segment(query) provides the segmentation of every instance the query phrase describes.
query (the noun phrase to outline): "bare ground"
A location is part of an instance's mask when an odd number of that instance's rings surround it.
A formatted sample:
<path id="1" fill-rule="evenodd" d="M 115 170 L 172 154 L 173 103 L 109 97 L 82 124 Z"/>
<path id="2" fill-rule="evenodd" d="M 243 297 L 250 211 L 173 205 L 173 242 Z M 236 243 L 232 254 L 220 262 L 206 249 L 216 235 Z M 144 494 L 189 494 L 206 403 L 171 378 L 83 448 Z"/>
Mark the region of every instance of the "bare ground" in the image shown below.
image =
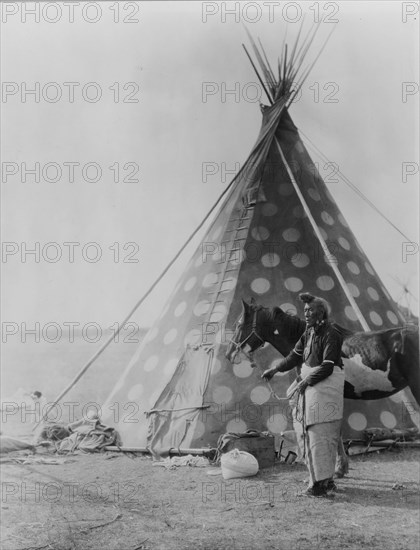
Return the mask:
<path id="1" fill-rule="evenodd" d="M 218 549 L 277 549 L 281 550 L 332 549 L 419 549 L 419 451 L 404 449 L 353 457 L 349 476 L 338 482 L 339 489 L 334 498 L 323 499 L 301 496 L 307 469 L 301 465 L 278 464 L 252 478 L 224 481 L 221 475 L 208 475 L 219 471 L 214 467 L 181 467 L 171 471 L 154 465 L 150 458 L 116 453 L 66 456 L 60 465 L 30 463 L 26 464 L 6 463 L 2 465 L 2 550 L 43 549 L 63 550 Z M 57 457 L 50 454 L 35 455 Z"/>

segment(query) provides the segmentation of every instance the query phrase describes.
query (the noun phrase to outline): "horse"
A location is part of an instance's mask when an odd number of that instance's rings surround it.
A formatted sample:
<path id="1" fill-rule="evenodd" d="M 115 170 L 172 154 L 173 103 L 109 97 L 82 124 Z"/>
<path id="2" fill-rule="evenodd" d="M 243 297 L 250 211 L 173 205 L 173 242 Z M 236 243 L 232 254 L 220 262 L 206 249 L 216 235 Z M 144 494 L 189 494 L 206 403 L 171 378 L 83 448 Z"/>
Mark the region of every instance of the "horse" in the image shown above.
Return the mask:
<path id="1" fill-rule="evenodd" d="M 389 397 L 408 386 L 420 406 L 419 338 L 417 330 L 410 327 L 401 327 L 369 332 L 352 332 L 337 324 L 331 323 L 343 336 L 342 356 L 345 374 L 344 397 L 352 399 L 373 400 Z M 235 325 L 234 333 L 225 355 L 230 362 L 234 362 L 237 355 L 242 352 L 255 364 L 251 355 L 268 342 L 284 356 L 288 355 L 305 330 L 307 324 L 297 316 L 285 312 L 279 307 L 267 308 L 255 303 L 248 304 L 242 299 L 242 311 Z M 341 477 L 348 469 L 348 464 L 342 443 L 338 449 L 340 465 L 335 473 Z"/>

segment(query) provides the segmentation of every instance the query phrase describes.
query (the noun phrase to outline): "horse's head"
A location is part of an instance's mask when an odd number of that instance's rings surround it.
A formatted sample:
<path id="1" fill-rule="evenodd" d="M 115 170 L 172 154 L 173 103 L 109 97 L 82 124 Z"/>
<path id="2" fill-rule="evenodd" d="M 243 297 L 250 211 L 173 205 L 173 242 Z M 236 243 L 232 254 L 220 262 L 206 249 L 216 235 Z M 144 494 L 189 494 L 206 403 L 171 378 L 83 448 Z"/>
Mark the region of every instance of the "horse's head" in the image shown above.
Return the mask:
<path id="1" fill-rule="evenodd" d="M 235 324 L 234 334 L 228 346 L 226 353 L 226 358 L 233 363 L 238 360 L 241 352 L 251 361 L 251 365 L 254 366 L 251 358 L 249 355 L 266 343 L 260 333 L 259 321 L 258 316 L 259 311 L 263 310 L 262 306 L 258 306 L 253 300 L 249 305 L 242 299 L 242 311 Z"/>

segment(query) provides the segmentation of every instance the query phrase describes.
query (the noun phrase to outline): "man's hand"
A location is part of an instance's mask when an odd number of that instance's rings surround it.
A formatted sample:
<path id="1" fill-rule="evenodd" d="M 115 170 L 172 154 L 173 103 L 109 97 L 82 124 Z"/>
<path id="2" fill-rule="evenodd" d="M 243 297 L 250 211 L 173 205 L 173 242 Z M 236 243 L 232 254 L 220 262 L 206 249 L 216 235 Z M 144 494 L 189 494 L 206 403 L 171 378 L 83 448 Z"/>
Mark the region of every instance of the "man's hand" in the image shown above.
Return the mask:
<path id="1" fill-rule="evenodd" d="M 278 372 L 276 367 L 272 367 L 272 368 L 265 370 L 262 375 L 261 378 L 268 382 L 274 375 L 275 374 Z"/>

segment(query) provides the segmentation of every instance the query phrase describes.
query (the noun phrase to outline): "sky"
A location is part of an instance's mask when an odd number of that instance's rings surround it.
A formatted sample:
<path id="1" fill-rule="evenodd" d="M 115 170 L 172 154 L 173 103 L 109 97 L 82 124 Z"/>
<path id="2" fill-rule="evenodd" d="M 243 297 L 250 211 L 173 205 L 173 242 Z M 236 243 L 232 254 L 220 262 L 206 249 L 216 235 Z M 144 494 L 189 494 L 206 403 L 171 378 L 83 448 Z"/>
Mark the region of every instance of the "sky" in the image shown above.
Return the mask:
<path id="1" fill-rule="evenodd" d="M 414 296 L 409 303 L 418 312 L 418 167 L 419 163 L 418 18 L 414 2 L 352 2 L 170 2 L 119 2 L 75 3 L 72 14 L 66 3 L 36 4 L 40 17 L 26 12 L 23 3 L 2 3 L 2 271 L 2 322 L 28 325 L 73 322 L 82 326 L 92 321 L 105 328 L 118 323 L 145 292 L 188 238 L 233 177 L 233 172 L 245 161 L 258 135 L 262 117 L 257 100 L 266 101 L 241 45 L 248 42 L 245 27 L 263 42 L 268 57 L 275 64 L 285 36 L 293 42 L 305 13 L 304 30 L 309 30 L 317 17 L 325 16 L 308 57 L 311 62 L 334 26 L 334 31 L 290 111 L 296 126 L 409 238 L 403 237 L 341 181 L 336 181 L 322 160 L 309 148 L 332 195 L 391 295 L 398 301 L 405 283 Z M 133 319 L 141 326 L 149 326 L 159 313 L 203 234 L 199 234 Z M 25 169 L 39 171 L 39 183 L 34 173 L 24 174 Z M 39 250 L 39 254 L 28 254 L 29 249 Z"/>

